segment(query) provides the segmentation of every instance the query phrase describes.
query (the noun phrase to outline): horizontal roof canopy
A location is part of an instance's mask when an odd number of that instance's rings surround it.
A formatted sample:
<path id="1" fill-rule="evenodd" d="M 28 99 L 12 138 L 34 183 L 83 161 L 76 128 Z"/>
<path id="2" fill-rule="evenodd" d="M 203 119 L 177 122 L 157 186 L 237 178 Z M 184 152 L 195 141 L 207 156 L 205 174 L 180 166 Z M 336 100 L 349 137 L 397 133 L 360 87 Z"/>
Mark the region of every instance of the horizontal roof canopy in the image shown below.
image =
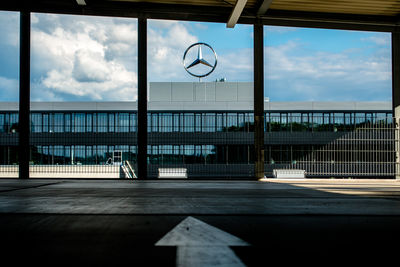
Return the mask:
<path id="1" fill-rule="evenodd" d="M 265 24 L 272 25 L 310 27 L 382 31 L 395 31 L 400 21 L 400 0 L 338 0 L 334 1 L 316 0 L 247 0 L 239 19 L 238 23 L 252 24 L 260 21 Z M 19 0 L 1 1 L 0 10 L 8 10 L 19 11 L 25 9 L 36 12 L 108 16 L 135 17 L 144 17 L 149 18 L 219 22 L 226 23 L 230 17 L 236 4 L 237 0 L 107 0 L 84 0 L 82 5 L 82 0 L 37 0 L 33 1 Z"/>
<path id="2" fill-rule="evenodd" d="M 316 12 L 337 13 L 367 15 L 397 16 L 400 11 L 400 1 L 396 0 L 337 0 L 333 1 L 325 0 L 273 0 L 268 9 L 276 10 Z M 142 2 L 164 4 L 169 4 L 192 5 L 214 7 L 233 7 L 238 0 L 108 0 L 111 2 L 133 2 L 135 3 Z M 265 0 L 248 0 L 245 8 L 254 14 L 254 10 L 258 9 Z"/>
<path id="3" fill-rule="evenodd" d="M 299 113 L 304 112 L 317 112 L 321 113 L 326 112 L 380 112 L 384 113 L 392 111 L 391 102 L 328 102 L 309 101 L 305 102 L 264 102 L 264 111 L 274 111 Z M 31 112 L 98 112 L 102 111 L 123 112 L 137 112 L 137 102 L 121 101 L 123 102 L 31 102 Z M 166 112 L 170 111 L 187 112 L 195 112 L 199 111 L 207 113 L 215 111 L 223 112 L 238 111 L 252 112 L 253 108 L 250 102 L 207 102 L 170 102 L 150 101 L 148 104 L 148 111 L 159 111 Z M 0 102 L 0 112 L 18 112 L 18 102 Z"/>

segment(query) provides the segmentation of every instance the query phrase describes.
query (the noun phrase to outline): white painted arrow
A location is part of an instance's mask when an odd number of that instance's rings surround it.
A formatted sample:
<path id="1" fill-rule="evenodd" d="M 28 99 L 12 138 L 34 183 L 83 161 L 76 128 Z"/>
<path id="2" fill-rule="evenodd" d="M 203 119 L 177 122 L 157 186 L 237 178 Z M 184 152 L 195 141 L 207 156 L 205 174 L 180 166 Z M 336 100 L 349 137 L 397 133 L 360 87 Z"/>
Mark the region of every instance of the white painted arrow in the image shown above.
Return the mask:
<path id="1" fill-rule="evenodd" d="M 248 243 L 228 233 L 192 217 L 188 217 L 180 223 L 155 244 L 157 246 L 177 246 L 177 256 L 176 265 L 180 267 L 215 266 L 245 266 L 244 264 L 228 246 L 249 246 Z"/>

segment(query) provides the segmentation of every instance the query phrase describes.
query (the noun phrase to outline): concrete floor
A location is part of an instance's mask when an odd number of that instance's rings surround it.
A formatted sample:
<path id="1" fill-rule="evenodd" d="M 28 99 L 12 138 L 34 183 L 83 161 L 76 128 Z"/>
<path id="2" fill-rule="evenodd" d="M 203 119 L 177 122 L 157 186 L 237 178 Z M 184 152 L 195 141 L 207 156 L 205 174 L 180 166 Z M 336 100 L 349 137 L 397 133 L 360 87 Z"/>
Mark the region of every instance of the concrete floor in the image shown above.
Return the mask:
<path id="1" fill-rule="evenodd" d="M 267 266 L 278 260 L 280 264 L 293 263 L 321 264 L 317 256 L 322 256 L 326 262 L 342 265 L 342 260 L 369 263 L 375 261 L 381 265 L 397 255 L 397 246 L 400 236 L 400 180 L 344 180 L 322 179 L 247 181 L 214 181 L 168 180 L 156 181 L 118 180 L 0 179 L 0 221 L 1 259 L 11 260 L 14 264 L 68 265 L 141 266 L 177 266 L 177 247 L 154 245 L 172 229 L 190 216 L 239 238 L 251 246 L 231 246 L 237 257 L 247 266 Z"/>

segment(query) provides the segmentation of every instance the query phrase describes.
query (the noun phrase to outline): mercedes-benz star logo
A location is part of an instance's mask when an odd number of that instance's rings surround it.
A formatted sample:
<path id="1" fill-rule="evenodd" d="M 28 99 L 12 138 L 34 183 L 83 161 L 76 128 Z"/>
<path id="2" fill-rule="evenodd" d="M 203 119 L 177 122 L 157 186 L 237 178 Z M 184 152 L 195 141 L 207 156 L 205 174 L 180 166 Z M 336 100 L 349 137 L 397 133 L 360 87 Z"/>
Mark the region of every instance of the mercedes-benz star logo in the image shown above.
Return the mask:
<path id="1" fill-rule="evenodd" d="M 201 78 L 207 76 L 213 72 L 217 65 L 217 55 L 213 48 L 209 45 L 205 43 L 199 42 L 200 43 L 195 43 L 188 47 L 185 51 L 183 57 L 183 65 L 186 71 L 191 75 L 195 77 Z M 186 58 L 188 54 L 189 51 L 196 46 L 198 47 L 197 56 L 197 58 L 188 65 L 186 63 Z M 203 58 L 202 50 L 202 46 L 206 46 L 205 47 L 210 49 L 212 53 L 207 53 L 213 55 L 214 59 L 214 60 L 213 64 L 210 64 L 207 60 Z M 202 74 L 193 73 L 195 72 L 188 70 L 194 67 L 200 65 L 201 66 L 202 65 L 206 67 L 201 69 L 198 70 L 206 72 Z"/>

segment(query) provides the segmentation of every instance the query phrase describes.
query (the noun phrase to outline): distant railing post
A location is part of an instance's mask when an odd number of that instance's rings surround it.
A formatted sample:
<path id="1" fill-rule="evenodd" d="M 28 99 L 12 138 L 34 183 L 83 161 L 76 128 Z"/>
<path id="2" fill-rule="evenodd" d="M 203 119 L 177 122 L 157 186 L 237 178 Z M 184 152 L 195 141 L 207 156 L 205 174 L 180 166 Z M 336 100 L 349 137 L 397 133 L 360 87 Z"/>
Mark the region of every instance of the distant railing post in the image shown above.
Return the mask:
<path id="1" fill-rule="evenodd" d="M 400 29 L 398 26 L 395 31 L 392 32 L 392 92 L 392 104 L 395 127 L 394 128 L 395 134 L 395 138 L 394 142 L 395 146 L 395 178 L 400 180 L 400 146 L 399 141 L 400 143 L 399 137 L 400 138 L 399 132 L 400 116 Z"/>
<path id="2" fill-rule="evenodd" d="M 259 179 L 264 177 L 264 63 L 263 26 L 261 22 L 257 22 L 254 26 L 254 136 L 255 158 L 255 178 Z"/>
<path id="3" fill-rule="evenodd" d="M 147 110 L 147 19 L 142 17 L 138 18 L 138 105 L 137 118 L 138 122 L 137 131 L 137 147 L 138 145 L 137 154 L 137 167 L 138 179 L 146 179 L 147 177 Z"/>
<path id="4" fill-rule="evenodd" d="M 29 145 L 30 131 L 29 127 L 30 123 L 30 32 L 31 28 L 30 15 L 30 11 L 21 11 L 20 16 L 20 57 L 19 100 L 19 123 L 18 127 L 19 135 L 19 147 L 18 151 L 19 167 L 19 178 L 25 179 L 29 178 L 29 171 L 30 149 Z"/>

